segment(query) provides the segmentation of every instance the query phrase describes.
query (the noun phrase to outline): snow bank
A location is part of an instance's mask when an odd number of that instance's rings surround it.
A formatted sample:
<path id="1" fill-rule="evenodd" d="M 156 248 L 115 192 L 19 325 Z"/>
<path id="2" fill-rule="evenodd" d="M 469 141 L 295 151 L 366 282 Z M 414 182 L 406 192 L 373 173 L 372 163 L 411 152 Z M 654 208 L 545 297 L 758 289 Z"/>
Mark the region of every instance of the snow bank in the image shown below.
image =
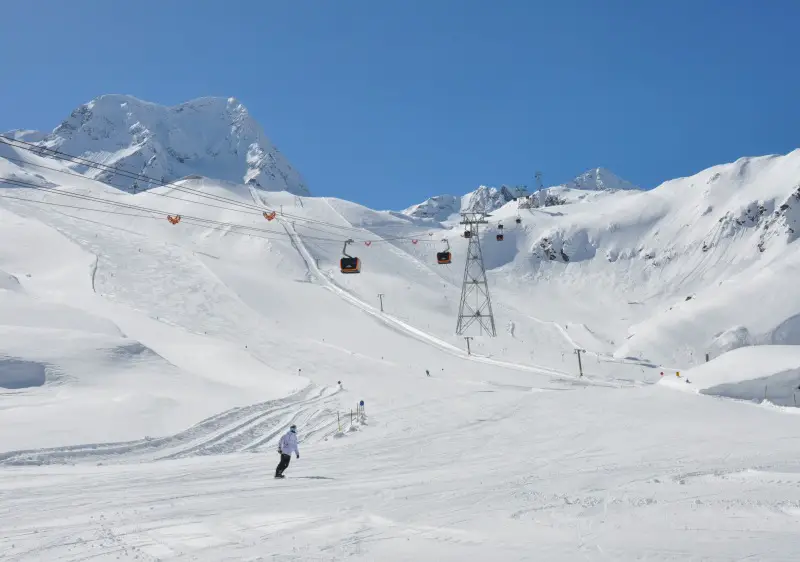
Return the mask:
<path id="1" fill-rule="evenodd" d="M 0 327 L 8 326 L 72 330 L 91 333 L 118 336 L 122 335 L 118 327 L 111 321 L 86 312 L 86 311 L 57 303 L 50 303 L 33 298 L 21 291 L 0 291 Z"/>
<path id="2" fill-rule="evenodd" d="M 783 258 L 764 265 L 756 270 L 748 269 L 721 282 L 707 286 L 693 295 L 675 298 L 676 302 L 667 309 L 653 315 L 644 322 L 631 328 L 631 337 L 618 349 L 617 356 L 643 356 L 683 364 L 701 362 L 706 352 L 714 357 L 736 348 L 751 345 L 800 345 L 800 293 L 797 289 L 797 276 L 800 271 L 800 252 L 787 250 Z"/>
<path id="3" fill-rule="evenodd" d="M 660 384 L 667 387 L 744 400 L 761 401 L 766 400 L 774 404 L 784 406 L 797 406 L 796 401 L 800 392 L 800 346 L 763 345 L 738 348 L 708 362 L 685 372 L 679 378 L 672 372 L 666 373 Z"/>

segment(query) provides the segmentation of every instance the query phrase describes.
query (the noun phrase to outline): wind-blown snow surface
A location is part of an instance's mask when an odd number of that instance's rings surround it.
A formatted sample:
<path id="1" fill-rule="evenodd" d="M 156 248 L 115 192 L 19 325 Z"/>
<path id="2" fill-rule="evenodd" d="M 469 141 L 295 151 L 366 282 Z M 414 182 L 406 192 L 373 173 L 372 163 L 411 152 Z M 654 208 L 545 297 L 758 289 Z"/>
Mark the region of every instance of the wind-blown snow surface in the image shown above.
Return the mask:
<path id="1" fill-rule="evenodd" d="M 519 226 L 514 202 L 497 210 L 482 238 L 498 326 L 498 338 L 475 337 L 472 357 L 453 333 L 466 241 L 430 220 L 371 210 L 339 199 L 297 197 L 218 180 L 192 179 L 134 195 L 67 172 L 58 162 L 2 145 L 0 176 L 164 211 L 113 215 L 105 205 L 19 187 L 0 189 L 0 371 L 0 553 L 12 560 L 136 559 L 143 560 L 485 560 L 794 560 L 799 547 L 800 484 L 795 417 L 775 408 L 681 392 L 657 385 L 660 370 L 689 368 L 715 341 L 714 355 L 744 343 L 793 343 L 798 292 L 790 274 L 797 261 L 795 192 L 800 170 L 800 154 L 742 160 L 646 191 L 597 192 L 563 205 L 522 211 Z M 276 440 L 291 422 L 299 425 L 301 458 L 292 460 L 286 481 L 272 480 Z M 345 237 L 356 240 L 348 251 L 363 258 L 361 275 L 342 276 L 336 268 Z M 259 212 L 204 198 L 205 194 L 286 211 L 270 223 Z M 454 265 L 436 266 L 435 253 L 446 236 L 453 250 Z M 364 399 L 367 417 L 352 423 L 348 412 Z M 582 379 L 573 350 L 584 347 Z M 498 220 L 506 225 L 504 242 L 495 241 Z M 178 226 L 166 222 L 166 213 L 184 215 Z M 230 223 L 213 229 L 197 218 Z"/>
<path id="2" fill-rule="evenodd" d="M 143 190 L 190 175 L 208 176 L 228 181 L 250 183 L 268 191 L 287 191 L 301 195 L 309 195 L 308 189 L 302 178 L 264 134 L 261 128 L 236 98 L 200 98 L 170 108 L 125 95 L 103 95 L 77 108 L 52 133 L 47 135 L 34 131 L 14 131 L 8 136 L 104 164 L 116 170 L 98 170 L 72 163 L 72 169 L 125 190 Z M 151 179 L 134 179 L 129 174 L 141 174 Z"/>

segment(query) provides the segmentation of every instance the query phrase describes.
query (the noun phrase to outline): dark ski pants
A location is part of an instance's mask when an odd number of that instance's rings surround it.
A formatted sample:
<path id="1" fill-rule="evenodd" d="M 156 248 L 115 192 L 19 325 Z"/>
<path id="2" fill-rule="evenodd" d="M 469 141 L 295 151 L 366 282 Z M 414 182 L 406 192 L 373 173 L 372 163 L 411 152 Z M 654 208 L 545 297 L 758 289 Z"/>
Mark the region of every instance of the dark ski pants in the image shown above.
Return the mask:
<path id="1" fill-rule="evenodd" d="M 281 454 L 281 458 L 279 463 L 276 469 L 276 476 L 281 476 L 288 466 L 290 462 L 291 456 L 286 454 Z"/>

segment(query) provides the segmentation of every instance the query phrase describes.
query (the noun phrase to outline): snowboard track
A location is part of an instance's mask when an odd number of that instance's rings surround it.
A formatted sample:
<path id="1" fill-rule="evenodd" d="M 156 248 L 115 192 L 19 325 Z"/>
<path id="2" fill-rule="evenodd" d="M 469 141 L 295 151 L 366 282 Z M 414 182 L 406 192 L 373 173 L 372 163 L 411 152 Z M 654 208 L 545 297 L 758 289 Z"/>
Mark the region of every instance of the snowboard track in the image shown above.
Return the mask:
<path id="1" fill-rule="evenodd" d="M 121 442 L 83 444 L 50 448 L 11 451 L 0 454 L 0 465 L 11 466 L 85 463 L 89 462 L 115 464 L 125 462 L 146 462 L 207 455 L 216 455 L 240 452 L 257 452 L 273 445 L 289 424 L 295 423 L 304 428 L 303 441 L 324 439 L 337 432 L 335 395 L 339 392 L 337 388 L 309 385 L 296 393 L 283 398 L 230 409 L 205 419 L 185 430 L 168 436 Z"/>

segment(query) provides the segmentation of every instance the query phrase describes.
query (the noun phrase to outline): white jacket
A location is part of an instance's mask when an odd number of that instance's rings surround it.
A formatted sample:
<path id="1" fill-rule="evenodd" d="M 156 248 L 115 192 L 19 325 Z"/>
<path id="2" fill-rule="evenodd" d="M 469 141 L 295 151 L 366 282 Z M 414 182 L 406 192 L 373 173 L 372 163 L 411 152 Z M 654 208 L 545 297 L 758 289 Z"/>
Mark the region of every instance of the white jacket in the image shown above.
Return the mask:
<path id="1" fill-rule="evenodd" d="M 293 451 L 295 454 L 299 455 L 299 452 L 296 433 L 289 431 L 280 439 L 279 446 L 279 451 L 283 454 L 291 455 Z"/>

